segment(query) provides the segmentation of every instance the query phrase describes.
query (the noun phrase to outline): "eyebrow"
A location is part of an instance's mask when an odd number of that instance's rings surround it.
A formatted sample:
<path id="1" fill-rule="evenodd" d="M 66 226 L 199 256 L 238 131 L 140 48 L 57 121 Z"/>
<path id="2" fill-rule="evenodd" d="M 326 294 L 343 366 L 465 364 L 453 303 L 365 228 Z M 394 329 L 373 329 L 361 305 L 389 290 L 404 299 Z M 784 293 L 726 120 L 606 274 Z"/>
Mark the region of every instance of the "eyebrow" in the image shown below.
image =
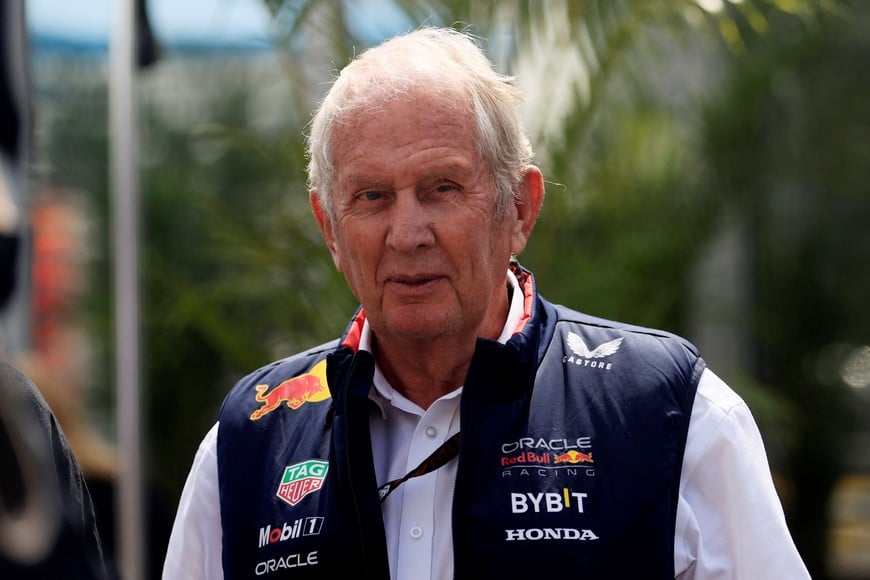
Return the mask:
<path id="1" fill-rule="evenodd" d="M 447 179 L 460 180 L 468 179 L 477 171 L 473 165 L 464 163 L 451 161 L 440 165 L 436 163 L 432 169 L 428 169 L 419 176 L 416 180 L 417 183 L 432 183 Z M 389 190 L 393 188 L 385 181 L 375 178 L 351 175 L 339 184 L 350 189 L 376 189 Z"/>
<path id="2" fill-rule="evenodd" d="M 343 181 L 340 185 L 352 189 L 366 189 L 370 188 L 379 189 L 383 189 L 388 188 L 385 183 L 374 179 L 351 177 Z"/>

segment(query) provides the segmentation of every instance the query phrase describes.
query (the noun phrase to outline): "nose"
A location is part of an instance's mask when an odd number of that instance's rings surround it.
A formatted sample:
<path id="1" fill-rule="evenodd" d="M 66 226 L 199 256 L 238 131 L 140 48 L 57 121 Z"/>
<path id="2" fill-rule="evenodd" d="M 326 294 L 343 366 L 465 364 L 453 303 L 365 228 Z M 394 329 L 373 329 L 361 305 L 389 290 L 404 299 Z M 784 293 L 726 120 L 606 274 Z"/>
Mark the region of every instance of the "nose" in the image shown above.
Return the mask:
<path id="1" fill-rule="evenodd" d="M 388 247 L 400 253 L 412 253 L 420 248 L 431 246 L 435 240 L 432 217 L 414 192 L 399 192 L 391 208 L 389 219 L 389 226 L 386 241 Z"/>

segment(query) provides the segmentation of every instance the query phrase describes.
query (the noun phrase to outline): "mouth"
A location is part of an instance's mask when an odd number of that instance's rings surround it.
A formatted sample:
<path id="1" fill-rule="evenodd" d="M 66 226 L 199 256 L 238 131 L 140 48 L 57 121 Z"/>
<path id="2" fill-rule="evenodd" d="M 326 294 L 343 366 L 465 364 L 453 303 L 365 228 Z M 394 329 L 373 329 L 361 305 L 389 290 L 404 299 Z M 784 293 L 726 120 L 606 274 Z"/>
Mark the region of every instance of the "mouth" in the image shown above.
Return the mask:
<path id="1" fill-rule="evenodd" d="M 444 279 L 444 276 L 431 274 L 419 274 L 417 275 L 399 275 L 391 276 L 386 279 L 386 286 L 391 290 L 400 294 L 423 294 L 433 289 L 440 281 Z"/>

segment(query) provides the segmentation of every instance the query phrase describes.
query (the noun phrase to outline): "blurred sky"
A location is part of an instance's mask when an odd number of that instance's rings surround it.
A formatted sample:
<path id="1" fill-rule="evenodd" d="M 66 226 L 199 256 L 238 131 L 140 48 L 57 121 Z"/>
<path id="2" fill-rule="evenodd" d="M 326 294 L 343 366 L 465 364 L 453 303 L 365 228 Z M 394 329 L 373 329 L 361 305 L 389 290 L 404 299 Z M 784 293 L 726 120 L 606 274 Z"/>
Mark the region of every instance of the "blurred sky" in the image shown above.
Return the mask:
<path id="1" fill-rule="evenodd" d="M 262 0 L 147 0 L 149 19 L 159 42 L 188 41 L 216 42 L 269 41 L 270 16 Z M 107 42 L 117 0 L 25 0 L 29 31 L 33 33 L 69 39 Z M 360 38 L 378 41 L 409 29 L 412 25 L 390 0 L 354 0 L 346 3 L 349 28 Z"/>
<path id="2" fill-rule="evenodd" d="M 261 0 L 148 0 L 149 19 L 158 38 L 169 40 L 240 40 L 263 39 L 268 38 L 269 16 Z M 31 32 L 74 39 L 107 41 L 114 14 L 114 8 L 120 3 L 116 0 L 26 0 L 28 26 Z"/>

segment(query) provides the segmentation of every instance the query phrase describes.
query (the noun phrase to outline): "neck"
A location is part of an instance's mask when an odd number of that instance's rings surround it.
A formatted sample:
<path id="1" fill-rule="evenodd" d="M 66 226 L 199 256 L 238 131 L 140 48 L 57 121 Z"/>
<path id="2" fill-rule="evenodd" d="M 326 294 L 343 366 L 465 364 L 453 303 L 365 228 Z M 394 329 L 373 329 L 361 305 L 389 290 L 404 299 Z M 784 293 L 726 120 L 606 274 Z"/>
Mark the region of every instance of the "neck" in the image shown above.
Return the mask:
<path id="1" fill-rule="evenodd" d="M 375 351 L 378 364 L 385 377 L 392 387 L 408 399 L 423 409 L 427 409 L 434 401 L 462 386 L 474 352 L 475 340 L 459 348 L 455 344 L 442 348 L 431 343 L 418 345 L 414 344 L 391 345 L 378 340 Z"/>
<path id="2" fill-rule="evenodd" d="M 377 336 L 373 329 L 371 334 L 373 351 L 380 368 L 390 385 L 408 399 L 426 410 L 434 401 L 462 386 L 473 357 L 478 337 L 496 339 L 500 335 L 506 321 L 509 305 L 506 293 L 491 303 L 490 310 L 477 331 L 461 336 L 454 335 L 418 340 L 394 340 Z"/>

